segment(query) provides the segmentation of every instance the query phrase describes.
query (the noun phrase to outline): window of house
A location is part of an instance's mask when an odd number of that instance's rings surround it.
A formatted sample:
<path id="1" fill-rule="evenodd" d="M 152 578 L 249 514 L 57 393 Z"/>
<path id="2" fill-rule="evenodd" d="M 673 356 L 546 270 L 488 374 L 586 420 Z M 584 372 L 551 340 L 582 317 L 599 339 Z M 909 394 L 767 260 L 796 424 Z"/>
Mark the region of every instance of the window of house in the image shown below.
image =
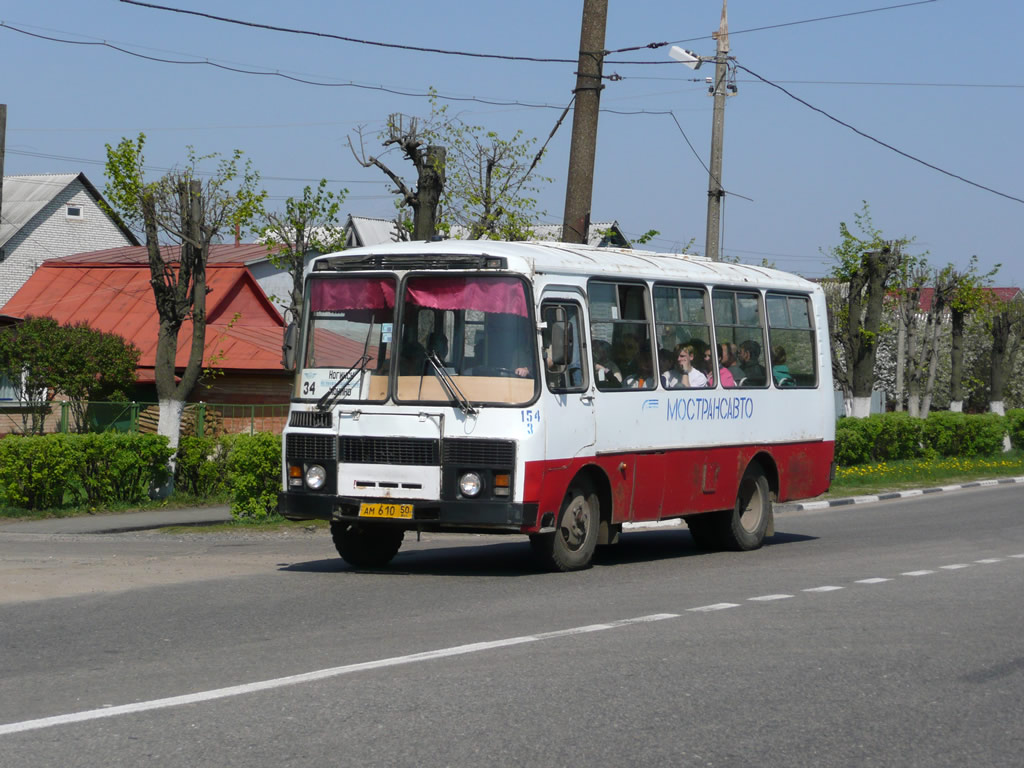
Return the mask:
<path id="1" fill-rule="evenodd" d="M 68 204 L 66 207 L 66 215 L 68 219 L 79 220 L 84 218 L 84 210 L 82 206 L 73 204 Z"/>
<path id="2" fill-rule="evenodd" d="M 771 364 L 772 378 L 776 386 L 783 388 L 798 387 L 815 387 L 817 383 L 814 330 L 812 325 L 810 302 L 807 296 L 794 296 L 768 293 L 765 298 L 769 330 L 769 357 Z"/>

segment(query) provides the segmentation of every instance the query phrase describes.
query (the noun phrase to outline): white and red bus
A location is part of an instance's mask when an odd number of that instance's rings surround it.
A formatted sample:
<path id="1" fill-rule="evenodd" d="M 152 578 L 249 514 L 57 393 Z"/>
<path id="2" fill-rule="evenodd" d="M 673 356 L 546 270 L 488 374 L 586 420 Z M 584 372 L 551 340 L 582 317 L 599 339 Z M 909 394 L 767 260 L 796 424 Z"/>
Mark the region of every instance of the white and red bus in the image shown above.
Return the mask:
<path id="1" fill-rule="evenodd" d="M 357 567 L 383 566 L 396 554 L 407 531 L 430 531 L 523 534 L 547 564 L 564 571 L 588 567 L 598 545 L 616 543 L 624 524 L 683 518 L 699 547 L 751 550 L 774 532 L 772 502 L 812 497 L 828 489 L 832 472 L 835 419 L 825 303 L 821 288 L 803 278 L 770 269 L 710 261 L 700 257 L 549 243 L 449 241 L 389 244 L 324 255 L 310 262 L 305 278 L 303 326 L 285 350 L 297 370 L 289 420 L 283 436 L 283 477 L 278 509 L 289 519 L 329 519 L 338 554 Z"/>

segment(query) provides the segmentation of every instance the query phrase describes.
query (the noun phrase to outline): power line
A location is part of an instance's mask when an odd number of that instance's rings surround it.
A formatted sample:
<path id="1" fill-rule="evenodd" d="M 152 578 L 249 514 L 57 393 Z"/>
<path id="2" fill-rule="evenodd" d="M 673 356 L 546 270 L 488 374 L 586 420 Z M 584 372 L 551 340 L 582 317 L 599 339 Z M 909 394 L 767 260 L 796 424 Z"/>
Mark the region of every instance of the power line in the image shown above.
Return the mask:
<path id="1" fill-rule="evenodd" d="M 134 0 L 119 0 L 123 3 L 150 9 L 200 17 L 225 23 L 263 30 L 323 38 L 369 46 L 443 55 L 519 62 L 577 64 L 577 59 L 484 53 L 367 40 L 330 33 L 299 29 L 242 20 L 199 11 L 178 8 Z M 859 11 L 730 32 L 734 34 L 762 31 L 797 25 L 867 14 L 936 2 L 936 0 L 917 0 L 912 2 Z M 665 47 L 673 42 L 651 42 L 646 44 L 603 51 L 604 55 Z M 641 61 L 621 61 L 604 59 L 606 64 L 656 65 L 677 63 L 669 60 Z M 705 39 L 709 36 L 673 41 L 677 43 Z"/>
<path id="2" fill-rule="evenodd" d="M 1024 204 L 1024 199 L 1019 198 L 970 180 L 958 174 L 949 171 L 899 149 L 858 129 L 818 107 L 812 105 L 781 86 L 763 77 L 750 69 L 735 62 L 737 68 L 746 72 L 766 84 L 776 88 L 795 101 L 863 137 L 887 149 L 924 166 L 967 184 L 1010 200 Z"/>
<path id="3" fill-rule="evenodd" d="M 799 25 L 862 15 L 915 6 L 933 3 L 937 0 L 916 0 L 916 1 L 876 8 L 838 14 L 797 21 L 776 24 L 740 30 L 729 30 L 729 36 L 733 35 L 777 29 Z M 660 45 L 667 45 L 698 41 L 708 39 L 708 34 L 703 36 L 664 43 Z M 130 0 L 121 0 L 125 2 Z"/>

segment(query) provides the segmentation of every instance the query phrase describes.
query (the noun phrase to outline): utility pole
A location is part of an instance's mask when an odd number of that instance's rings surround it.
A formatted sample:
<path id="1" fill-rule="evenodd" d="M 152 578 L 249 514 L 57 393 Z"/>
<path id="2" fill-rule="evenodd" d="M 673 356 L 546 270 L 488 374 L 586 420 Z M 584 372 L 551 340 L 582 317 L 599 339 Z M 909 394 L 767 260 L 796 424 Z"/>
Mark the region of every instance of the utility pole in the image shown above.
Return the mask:
<path id="1" fill-rule="evenodd" d="M 2 220 L 3 186 L 4 170 L 5 148 L 6 120 L 7 116 L 7 104 L 0 104 L 0 220 Z M 0 261 L 3 261 L 2 251 L 0 251 Z"/>
<path id="2" fill-rule="evenodd" d="M 712 36 L 717 40 L 716 63 L 713 88 L 713 109 L 712 140 L 710 162 L 705 250 L 708 257 L 715 261 L 720 261 L 720 250 L 721 205 L 724 192 L 721 181 L 725 106 L 726 99 L 729 44 L 727 14 L 727 0 L 723 0 L 723 5 L 719 31 Z"/>
<path id="3" fill-rule="evenodd" d="M 572 134 L 561 241 L 568 243 L 586 243 L 589 230 L 599 109 L 600 92 L 603 88 L 602 78 L 607 9 L 607 0 L 584 0 L 579 53 Z"/>

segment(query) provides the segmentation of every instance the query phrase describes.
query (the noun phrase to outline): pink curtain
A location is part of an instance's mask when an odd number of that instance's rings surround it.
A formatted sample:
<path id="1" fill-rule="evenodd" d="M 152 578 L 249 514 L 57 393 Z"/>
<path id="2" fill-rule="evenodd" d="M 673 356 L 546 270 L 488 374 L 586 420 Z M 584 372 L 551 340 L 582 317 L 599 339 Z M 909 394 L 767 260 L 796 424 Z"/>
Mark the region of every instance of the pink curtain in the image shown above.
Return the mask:
<path id="1" fill-rule="evenodd" d="M 313 312 L 321 311 L 394 309 L 395 301 L 395 289 L 394 280 L 389 278 L 344 278 L 338 279 L 322 278 L 311 281 L 311 308 Z"/>
<path id="2" fill-rule="evenodd" d="M 525 294 L 522 282 L 517 278 L 487 277 L 462 278 L 458 277 L 412 278 L 407 284 L 406 302 L 425 307 L 446 310 L 466 309 L 528 317 Z"/>

